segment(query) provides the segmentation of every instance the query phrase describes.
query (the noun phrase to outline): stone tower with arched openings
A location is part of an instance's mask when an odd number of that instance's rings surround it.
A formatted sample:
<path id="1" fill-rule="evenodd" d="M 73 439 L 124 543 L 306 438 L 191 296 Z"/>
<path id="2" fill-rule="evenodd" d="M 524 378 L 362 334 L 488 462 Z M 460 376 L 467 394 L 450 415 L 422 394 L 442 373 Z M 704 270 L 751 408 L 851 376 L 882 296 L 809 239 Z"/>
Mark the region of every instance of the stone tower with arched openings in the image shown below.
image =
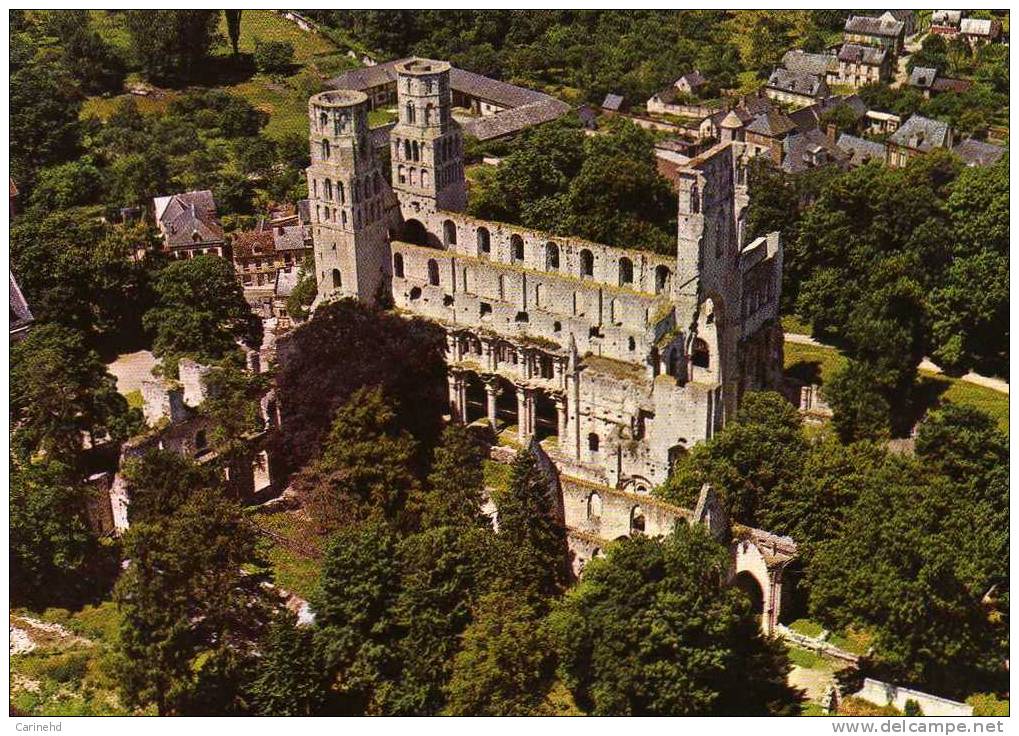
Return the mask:
<path id="1" fill-rule="evenodd" d="M 309 102 L 311 164 L 307 171 L 319 299 L 346 296 L 372 301 L 388 283 L 389 251 L 386 222 L 386 205 L 389 188 L 384 172 L 372 150 L 368 124 L 366 94 L 357 91 L 337 90 L 313 95 Z"/>
<path id="2" fill-rule="evenodd" d="M 396 66 L 399 120 L 390 134 L 392 185 L 404 207 L 405 215 L 412 217 L 419 211 L 434 212 L 440 210 L 459 212 L 465 211 L 467 198 L 463 162 L 463 140 L 460 126 L 453 120 L 451 112 L 450 65 L 445 62 L 414 58 Z"/>

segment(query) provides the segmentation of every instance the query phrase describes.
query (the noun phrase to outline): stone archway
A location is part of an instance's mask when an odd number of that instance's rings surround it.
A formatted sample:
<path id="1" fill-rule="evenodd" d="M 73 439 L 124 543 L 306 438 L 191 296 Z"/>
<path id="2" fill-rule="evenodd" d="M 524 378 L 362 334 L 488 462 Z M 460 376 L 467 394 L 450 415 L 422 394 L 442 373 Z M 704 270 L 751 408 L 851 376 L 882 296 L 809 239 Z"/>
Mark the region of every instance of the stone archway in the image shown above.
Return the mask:
<path id="1" fill-rule="evenodd" d="M 762 616 L 764 609 L 764 592 L 760 584 L 754 576 L 745 570 L 736 574 L 733 580 L 733 585 L 747 596 L 751 604 L 753 612 L 758 616 Z"/>
<path id="2" fill-rule="evenodd" d="M 412 218 L 405 221 L 401 230 L 401 239 L 406 242 L 423 246 L 432 246 L 433 244 L 431 236 L 423 224 L 417 220 Z"/>

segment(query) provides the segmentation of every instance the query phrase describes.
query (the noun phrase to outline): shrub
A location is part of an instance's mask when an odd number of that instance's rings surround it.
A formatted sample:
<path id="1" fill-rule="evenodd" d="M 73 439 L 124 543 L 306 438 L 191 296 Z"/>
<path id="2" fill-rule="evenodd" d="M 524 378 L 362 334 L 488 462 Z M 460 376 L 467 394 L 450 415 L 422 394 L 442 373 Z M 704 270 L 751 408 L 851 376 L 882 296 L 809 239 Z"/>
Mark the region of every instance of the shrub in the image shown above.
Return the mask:
<path id="1" fill-rule="evenodd" d="M 294 47 L 290 42 L 282 41 L 267 41 L 255 40 L 254 61 L 258 71 L 268 74 L 282 74 L 288 72 L 293 62 L 294 54 Z"/>

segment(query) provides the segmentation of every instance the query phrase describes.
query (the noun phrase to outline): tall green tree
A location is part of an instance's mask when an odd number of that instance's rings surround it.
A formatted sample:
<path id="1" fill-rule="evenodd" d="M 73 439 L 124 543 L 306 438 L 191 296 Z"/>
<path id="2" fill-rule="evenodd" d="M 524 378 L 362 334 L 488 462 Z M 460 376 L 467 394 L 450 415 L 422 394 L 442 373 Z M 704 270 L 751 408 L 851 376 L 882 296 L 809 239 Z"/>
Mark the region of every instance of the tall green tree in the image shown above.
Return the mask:
<path id="1" fill-rule="evenodd" d="M 362 388 L 354 392 L 347 404 L 338 411 L 319 458 L 296 477 L 293 485 L 321 529 L 333 530 L 344 525 L 373 518 L 390 521 L 408 528 L 412 527 L 420 510 L 419 483 L 414 472 L 415 440 L 399 426 L 395 409 L 379 389 Z"/>
<path id="2" fill-rule="evenodd" d="M 144 315 L 144 325 L 154 333 L 153 352 L 160 359 L 165 373 L 176 376 L 177 362 L 181 357 L 192 357 L 204 363 L 215 362 L 229 356 L 239 356 L 238 340 L 252 348 L 259 347 L 262 336 L 261 323 L 244 299 L 242 290 L 230 261 L 215 255 L 204 255 L 170 264 L 160 272 L 155 284 L 156 305 Z"/>
<path id="3" fill-rule="evenodd" d="M 74 469 L 53 460 L 46 460 L 41 463 L 13 464 L 10 477 L 10 542 L 11 594 L 14 599 L 22 602 L 46 599 L 66 604 L 68 595 L 80 592 L 83 580 L 89 579 L 93 584 L 97 582 L 93 563 L 100 555 L 97 538 L 90 528 L 86 510 L 90 488 L 79 481 Z"/>
<path id="4" fill-rule="evenodd" d="M 130 36 L 133 52 L 144 73 L 153 80 L 185 81 L 191 79 L 206 61 L 217 38 L 219 11 L 213 10 L 135 10 L 126 12 L 126 26 Z"/>
<path id="5" fill-rule="evenodd" d="M 271 716 L 311 716 L 327 714 L 330 695 L 330 674 L 326 663 L 322 661 L 320 649 L 316 646 L 314 627 L 297 625 L 296 617 L 284 608 L 271 624 L 260 646 L 262 655 L 255 666 L 255 675 L 250 687 L 253 704 L 258 715 Z"/>
<path id="6" fill-rule="evenodd" d="M 669 480 L 657 493 L 686 507 L 693 508 L 702 485 L 708 482 L 721 495 L 732 519 L 754 526 L 763 525 L 763 520 L 798 481 L 807 445 L 801 429 L 801 420 L 795 408 L 780 394 L 773 392 L 748 392 L 744 397 L 735 418 L 707 442 L 698 445 L 680 461 Z"/>
<path id="7" fill-rule="evenodd" d="M 154 705 L 161 715 L 219 715 L 244 713 L 249 707 L 245 697 L 253 653 L 270 612 L 256 582 L 240 568 L 254 556 L 255 532 L 238 507 L 213 491 L 194 494 L 169 516 L 133 525 L 124 540 L 124 555 L 129 562 L 116 587 L 115 597 L 121 617 L 115 668 L 122 695 L 130 706 Z"/>
<path id="8" fill-rule="evenodd" d="M 729 565 L 728 552 L 702 529 L 680 524 L 666 539 L 641 537 L 624 540 L 608 548 L 606 558 L 591 560 L 580 583 L 567 594 L 549 617 L 559 659 L 559 673 L 580 704 L 595 715 L 789 715 L 799 711 L 798 696 L 785 682 L 789 667 L 783 644 L 763 636 L 746 595 L 725 582 Z"/>
<path id="9" fill-rule="evenodd" d="M 80 102 L 60 67 L 46 64 L 30 64 L 13 72 L 10 78 L 10 118 L 9 139 L 11 154 L 11 176 L 22 192 L 30 192 L 39 168 L 73 158 L 78 148 Z"/>
<path id="10" fill-rule="evenodd" d="M 488 594 L 477 603 L 472 622 L 463 633 L 463 646 L 453 661 L 451 678 L 447 687 L 448 698 L 445 713 L 456 716 L 516 716 L 541 714 L 544 699 L 554 676 L 555 658 L 548 632 L 544 629 L 541 611 L 516 594 L 504 591 Z"/>
<path id="11" fill-rule="evenodd" d="M 141 456 L 127 460 L 121 469 L 131 501 L 127 511 L 132 524 L 158 521 L 169 517 L 193 495 L 216 491 L 220 485 L 216 469 L 206 465 L 201 465 L 189 458 L 168 450 L 152 449 Z"/>
<path id="12" fill-rule="evenodd" d="M 565 527 L 557 516 L 549 480 L 536 462 L 530 451 L 525 449 L 517 453 L 512 465 L 509 486 L 495 499 L 498 511 L 498 534 L 507 559 L 513 559 L 508 573 L 511 577 L 511 585 L 523 594 L 543 597 L 558 594 L 567 583 Z"/>
<path id="13" fill-rule="evenodd" d="M 243 10 L 223 10 L 228 30 L 228 34 L 234 56 L 239 55 L 239 45 L 241 21 Z"/>
<path id="14" fill-rule="evenodd" d="M 490 520 L 482 511 L 484 491 L 483 463 L 485 456 L 482 446 L 463 425 L 451 424 L 444 429 L 440 443 L 435 449 L 432 465 L 427 484 L 428 489 L 424 497 L 421 523 L 424 528 L 443 526 L 451 526 L 465 529 L 491 526 Z"/>
<path id="15" fill-rule="evenodd" d="M 87 347 L 81 335 L 59 325 L 45 324 L 34 327 L 26 338 L 14 346 L 11 355 L 11 446 L 23 463 L 38 454 L 72 465 L 78 464 L 86 439 L 93 445 L 108 440 L 115 442 L 124 440 L 140 426 L 140 411 L 130 409 L 124 397 L 117 392 L 115 380 L 95 353 Z"/>
<path id="16" fill-rule="evenodd" d="M 316 613 L 317 643 L 331 675 L 331 686 L 336 699 L 336 715 L 382 714 L 390 683 L 396 679 L 400 664 L 396 645 L 399 633 L 395 608 L 400 589 L 400 572 L 397 551 L 398 538 L 384 522 L 372 521 L 368 523 L 343 527 L 333 537 L 325 558 L 318 592 L 313 602 Z"/>

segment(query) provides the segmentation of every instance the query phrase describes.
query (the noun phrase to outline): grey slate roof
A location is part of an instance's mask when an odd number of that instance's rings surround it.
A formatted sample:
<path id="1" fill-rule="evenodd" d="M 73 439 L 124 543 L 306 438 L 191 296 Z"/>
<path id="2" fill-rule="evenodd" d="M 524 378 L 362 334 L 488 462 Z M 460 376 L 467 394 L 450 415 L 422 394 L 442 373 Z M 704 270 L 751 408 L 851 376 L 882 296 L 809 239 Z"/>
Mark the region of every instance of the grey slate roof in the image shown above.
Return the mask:
<path id="1" fill-rule="evenodd" d="M 9 272 L 10 293 L 9 314 L 10 319 L 9 332 L 13 334 L 26 330 L 32 323 L 34 319 L 26 299 L 23 295 L 13 273 Z"/>
<path id="2" fill-rule="evenodd" d="M 854 94 L 844 97 L 834 96 L 828 97 L 819 102 L 789 113 L 789 117 L 802 132 L 819 126 L 821 116 L 825 113 L 836 108 L 845 107 L 851 111 L 856 121 L 865 116 L 868 107 L 858 95 Z"/>
<path id="3" fill-rule="evenodd" d="M 484 116 L 467 121 L 462 126 L 464 131 L 482 141 L 496 138 L 514 133 L 531 126 L 557 119 L 571 110 L 569 104 L 548 96 L 547 99 L 517 108 L 512 108 L 493 115 Z"/>
<path id="4" fill-rule="evenodd" d="M 988 19 L 964 18 L 960 24 L 960 33 L 965 35 L 982 36 L 990 37 L 992 30 L 992 21 Z"/>
<path id="5" fill-rule="evenodd" d="M 887 50 L 883 48 L 847 43 L 841 47 L 838 56 L 839 62 L 854 63 L 861 63 L 871 66 L 879 66 L 884 62 L 887 56 Z"/>
<path id="6" fill-rule="evenodd" d="M 784 113 L 779 110 L 772 110 L 755 118 L 745 130 L 749 133 L 754 133 L 765 136 L 773 137 L 785 134 L 795 129 L 795 125 L 791 119 Z"/>
<path id="7" fill-rule="evenodd" d="M 782 167 L 787 173 L 796 173 L 818 166 L 832 163 L 837 164 L 843 164 L 848 160 L 848 156 L 839 149 L 831 144 L 824 133 L 816 128 L 805 132 L 791 135 L 783 142 L 784 153 Z"/>
<path id="8" fill-rule="evenodd" d="M 968 139 L 956 145 L 952 150 L 969 166 L 985 166 L 994 164 L 1005 154 L 1005 148 L 981 141 Z"/>
<path id="9" fill-rule="evenodd" d="M 623 103 L 624 98 L 620 95 L 609 93 L 604 99 L 602 106 L 603 109 L 614 111 L 618 111 Z"/>
<path id="10" fill-rule="evenodd" d="M 167 245 L 171 247 L 179 247 L 221 243 L 225 240 L 223 230 L 216 217 L 216 205 L 212 194 L 208 189 L 154 198 L 156 216 Z"/>
<path id="11" fill-rule="evenodd" d="M 369 129 L 369 134 L 372 147 L 377 149 L 382 148 L 387 148 L 390 140 L 390 132 L 396 126 L 396 121 Z"/>
<path id="12" fill-rule="evenodd" d="M 923 152 L 929 152 L 935 148 L 946 147 L 949 135 L 949 127 L 947 123 L 914 114 L 891 135 L 888 140 L 891 143 Z"/>
<path id="13" fill-rule="evenodd" d="M 823 77 L 814 74 L 794 72 L 783 68 L 776 68 L 769 77 L 767 87 L 776 89 L 786 92 L 811 96 L 816 96 L 822 91 Z"/>
<path id="14" fill-rule="evenodd" d="M 846 134 L 841 134 L 837 141 L 837 147 L 849 157 L 849 163 L 853 166 L 858 166 L 870 161 L 885 161 L 885 148 L 883 144 Z"/>
<path id="15" fill-rule="evenodd" d="M 782 59 L 782 64 L 788 71 L 819 75 L 823 77 L 826 73 L 837 69 L 837 58 L 831 54 L 810 53 L 799 50 L 792 50 L 785 53 Z"/>
<path id="16" fill-rule="evenodd" d="M 507 110 L 464 124 L 463 128 L 469 134 L 484 140 L 514 133 L 528 126 L 554 119 L 565 114 L 570 110 L 570 106 L 544 93 L 493 79 L 455 67 L 450 68 L 450 86 L 452 90 L 471 97 L 481 98 Z M 369 88 L 395 83 L 397 78 L 396 66 L 416 57 L 407 57 L 379 64 L 375 66 L 352 70 L 330 80 L 325 86 L 336 89 L 351 89 L 363 91 Z M 388 143 L 389 128 L 373 128 L 372 133 L 374 145 Z"/>
<path id="17" fill-rule="evenodd" d="M 274 293 L 276 297 L 281 298 L 289 297 L 299 280 L 298 270 L 295 268 L 288 272 L 284 269 L 277 270 L 274 288 Z"/>
<path id="18" fill-rule="evenodd" d="M 878 17 L 866 16 L 852 16 L 845 22 L 845 32 L 850 33 L 887 37 L 895 37 L 901 34 L 904 28 L 904 23 Z"/>
<path id="19" fill-rule="evenodd" d="M 311 247 L 307 242 L 308 238 L 308 228 L 301 225 L 289 225 L 287 226 L 277 227 L 273 228 L 273 238 L 276 251 L 290 251 L 303 250 Z"/>
<path id="20" fill-rule="evenodd" d="M 933 84 L 938 72 L 936 68 L 922 67 L 914 67 L 909 79 L 909 85 L 924 89 L 930 88 Z"/>
<path id="21" fill-rule="evenodd" d="M 696 70 L 692 71 L 692 72 L 685 74 L 675 81 L 674 86 L 685 80 L 688 85 L 693 89 L 706 83 L 707 79 Z"/>

